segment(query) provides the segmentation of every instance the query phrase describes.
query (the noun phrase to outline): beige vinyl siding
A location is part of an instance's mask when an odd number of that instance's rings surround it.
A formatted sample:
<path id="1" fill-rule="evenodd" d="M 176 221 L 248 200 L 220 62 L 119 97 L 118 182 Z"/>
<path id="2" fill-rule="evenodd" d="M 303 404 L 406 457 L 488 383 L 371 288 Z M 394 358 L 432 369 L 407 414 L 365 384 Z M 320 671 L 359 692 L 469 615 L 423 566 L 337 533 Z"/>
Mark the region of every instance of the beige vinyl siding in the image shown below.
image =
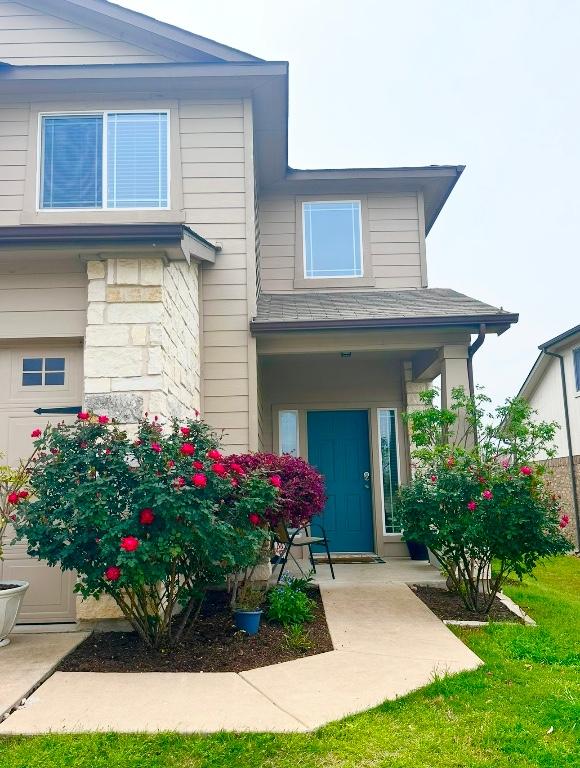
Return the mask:
<path id="1" fill-rule="evenodd" d="M 15 105 L 0 107 L 0 225 L 15 225 L 20 223 L 20 215 L 23 205 L 23 200 L 26 170 L 26 161 L 28 145 L 29 105 Z"/>
<path id="2" fill-rule="evenodd" d="M 244 106 L 241 100 L 214 101 L 182 101 L 179 108 L 184 207 L 186 223 L 202 236 L 221 245 L 215 265 L 204 265 L 202 285 L 203 325 L 203 417 L 217 430 L 224 430 L 223 445 L 229 452 L 247 451 L 249 438 L 249 344 L 247 291 L 248 267 L 246 220 L 246 195 L 244 131 Z"/>
<path id="3" fill-rule="evenodd" d="M 30 258 L 6 261 L 0 260 L 0 339 L 84 337 L 86 324 L 87 284 L 85 265 L 78 260 L 67 260 L 55 258 Z"/>
<path id="4" fill-rule="evenodd" d="M 387 289 L 418 288 L 422 286 L 421 263 L 421 237 L 417 194 L 399 195 L 385 193 L 367 195 L 369 227 L 368 239 L 375 282 L 374 289 Z M 261 288 L 265 292 L 293 292 L 294 286 L 296 231 L 296 206 L 294 196 L 263 196 L 260 201 Z"/>
<path id="5" fill-rule="evenodd" d="M 0 0 L 0 60 L 17 65 L 54 64 L 99 64 L 122 63 L 148 63 L 169 61 L 169 59 L 137 46 L 86 27 L 82 27 L 71 22 L 53 15 L 41 13 L 25 4 Z"/>

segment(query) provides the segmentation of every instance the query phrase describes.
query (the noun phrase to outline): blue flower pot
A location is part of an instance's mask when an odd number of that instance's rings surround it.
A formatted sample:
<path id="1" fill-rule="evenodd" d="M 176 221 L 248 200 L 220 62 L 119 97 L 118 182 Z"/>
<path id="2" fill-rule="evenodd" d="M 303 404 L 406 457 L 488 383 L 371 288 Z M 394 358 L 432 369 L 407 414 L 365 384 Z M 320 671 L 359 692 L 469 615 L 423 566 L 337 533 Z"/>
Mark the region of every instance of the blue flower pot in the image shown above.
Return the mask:
<path id="1" fill-rule="evenodd" d="M 260 625 L 262 610 L 252 611 L 234 610 L 234 620 L 237 628 L 244 631 L 249 635 L 254 635 L 258 633 Z"/>

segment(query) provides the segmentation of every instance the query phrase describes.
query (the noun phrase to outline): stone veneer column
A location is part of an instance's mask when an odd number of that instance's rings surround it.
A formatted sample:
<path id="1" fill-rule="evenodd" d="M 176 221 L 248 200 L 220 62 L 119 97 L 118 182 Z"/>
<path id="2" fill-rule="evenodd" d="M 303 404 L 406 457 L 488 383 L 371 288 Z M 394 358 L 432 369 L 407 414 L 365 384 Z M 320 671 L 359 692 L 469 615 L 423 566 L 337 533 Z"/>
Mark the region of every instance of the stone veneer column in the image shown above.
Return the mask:
<path id="1" fill-rule="evenodd" d="M 199 346 L 198 267 L 196 263 L 176 262 L 165 263 L 162 258 L 111 258 L 105 261 L 88 261 L 88 302 L 84 365 L 85 387 L 85 407 L 99 413 L 105 413 L 125 425 L 133 424 L 146 412 L 165 418 L 191 416 L 195 408 L 199 408 Z"/>
<path id="2" fill-rule="evenodd" d="M 420 400 L 420 394 L 431 386 L 431 382 L 427 381 L 417 381 L 413 379 L 413 366 L 411 361 L 404 361 L 403 366 L 404 401 L 406 413 L 412 413 L 421 410 L 425 407 Z M 411 454 L 414 449 L 414 447 L 409 427 L 407 431 L 409 442 L 409 448 Z M 411 475 L 413 475 L 413 467 L 411 462 Z"/>

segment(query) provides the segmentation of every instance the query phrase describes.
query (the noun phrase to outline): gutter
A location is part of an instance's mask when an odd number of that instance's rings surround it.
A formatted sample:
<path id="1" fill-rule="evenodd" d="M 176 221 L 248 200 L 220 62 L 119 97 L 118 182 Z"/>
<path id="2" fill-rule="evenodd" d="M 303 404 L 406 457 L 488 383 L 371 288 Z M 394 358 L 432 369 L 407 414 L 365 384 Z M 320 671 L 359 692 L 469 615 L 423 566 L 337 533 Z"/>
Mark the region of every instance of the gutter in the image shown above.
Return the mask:
<path id="1" fill-rule="evenodd" d="M 576 527 L 576 533 L 577 549 L 580 549 L 580 511 L 579 506 L 577 481 L 574 469 L 574 465 L 569 410 L 566 376 L 565 369 L 564 358 L 561 354 L 549 351 L 546 345 L 538 348 L 547 355 L 558 359 L 560 364 L 561 383 L 564 411 L 566 433 L 568 453 L 568 459 L 573 508 Z"/>
<path id="2" fill-rule="evenodd" d="M 479 329 L 478 335 L 474 342 L 468 347 L 468 352 L 467 363 L 468 373 L 469 393 L 471 398 L 473 398 L 475 389 L 474 385 L 473 364 L 473 357 L 476 352 L 484 343 L 486 334 L 486 324 L 481 322 Z"/>

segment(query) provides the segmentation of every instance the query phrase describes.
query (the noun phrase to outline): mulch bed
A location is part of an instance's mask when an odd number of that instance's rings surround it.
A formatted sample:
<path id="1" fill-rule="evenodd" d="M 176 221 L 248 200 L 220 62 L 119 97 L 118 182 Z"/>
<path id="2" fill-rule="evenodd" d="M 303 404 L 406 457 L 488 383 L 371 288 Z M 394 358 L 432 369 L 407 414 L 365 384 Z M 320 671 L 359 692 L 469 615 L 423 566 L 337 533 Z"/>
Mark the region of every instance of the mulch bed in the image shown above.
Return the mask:
<path id="1" fill-rule="evenodd" d="M 239 672 L 330 651 L 333 647 L 327 625 L 319 588 L 313 588 L 309 594 L 316 601 L 315 620 L 305 626 L 312 644 L 309 650 L 302 653 L 288 649 L 285 642 L 285 630 L 279 625 L 269 622 L 263 616 L 259 634 L 250 637 L 235 627 L 228 603 L 228 595 L 223 591 L 212 591 L 207 593 L 200 618 L 182 637 L 178 644 L 168 652 L 151 651 L 134 632 L 116 632 L 94 633 L 62 660 L 57 669 L 68 672 Z"/>
<path id="2" fill-rule="evenodd" d="M 435 615 L 444 620 L 478 621 L 509 622 L 524 623 L 522 619 L 515 614 L 496 597 L 488 615 L 476 614 L 466 609 L 458 595 L 443 589 L 416 585 L 411 588 Z"/>

